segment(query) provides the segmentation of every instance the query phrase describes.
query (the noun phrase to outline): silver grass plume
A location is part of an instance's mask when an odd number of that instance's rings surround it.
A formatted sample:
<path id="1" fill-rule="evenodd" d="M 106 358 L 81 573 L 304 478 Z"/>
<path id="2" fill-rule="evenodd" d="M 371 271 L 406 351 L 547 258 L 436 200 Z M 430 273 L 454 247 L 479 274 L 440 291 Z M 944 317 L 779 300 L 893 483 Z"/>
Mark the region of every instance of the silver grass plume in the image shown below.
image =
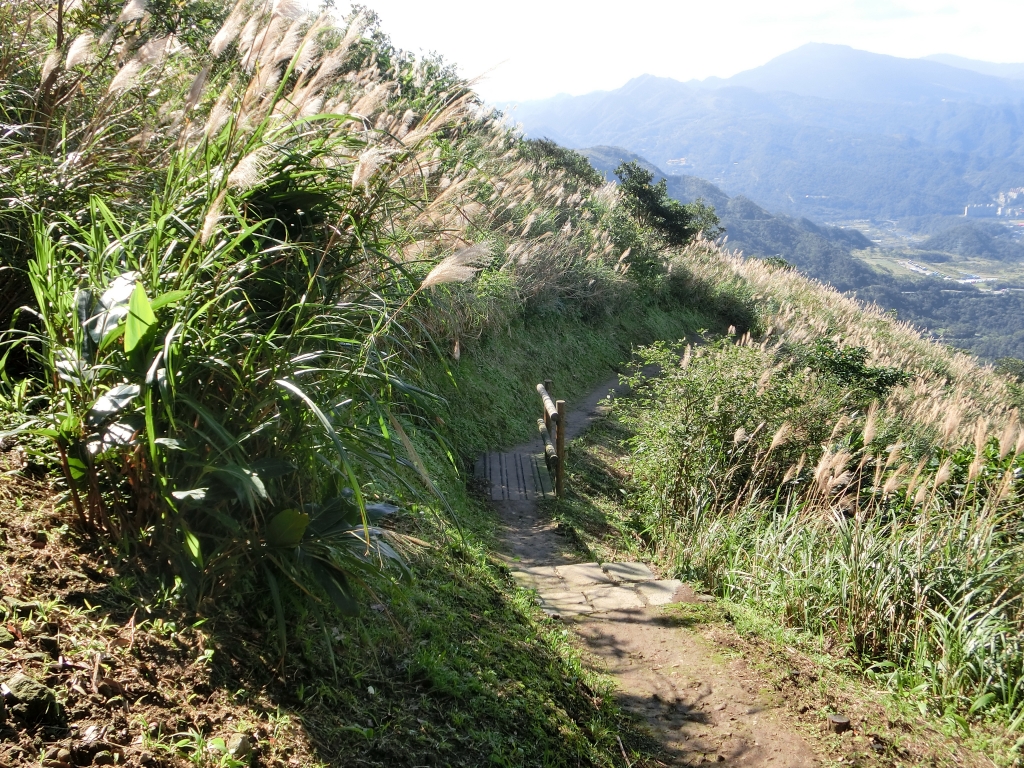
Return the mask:
<path id="1" fill-rule="evenodd" d="M 97 55 L 95 48 L 95 38 L 89 31 L 77 36 L 69 47 L 65 65 L 69 69 L 81 65 L 88 65 L 96 61 Z"/>
<path id="2" fill-rule="evenodd" d="M 244 16 L 244 4 L 246 0 L 239 1 L 211 41 L 209 48 L 211 54 L 215 57 L 219 56 L 239 34 Z"/>
<path id="3" fill-rule="evenodd" d="M 152 40 L 140 47 L 135 57 L 140 63 L 148 65 L 159 65 L 170 51 L 174 48 L 176 41 L 175 36 L 171 35 L 165 37 Z"/>
<path id="4" fill-rule="evenodd" d="M 239 162 L 229 175 L 227 180 L 229 187 L 239 190 L 249 189 L 257 185 L 261 179 L 265 164 L 265 148 L 259 148 L 246 156 Z"/>
<path id="5" fill-rule="evenodd" d="M 129 0 L 118 17 L 117 22 L 124 23 L 140 19 L 144 16 L 148 6 L 147 0 Z"/>
<path id="6" fill-rule="evenodd" d="M 215 199 L 206 216 L 201 231 L 200 240 L 201 244 L 206 245 L 211 238 L 215 230 L 223 208 L 223 204 L 226 196 L 226 190 L 222 190 Z"/>
<path id="7" fill-rule="evenodd" d="M 248 21 L 243 28 L 239 35 L 239 48 L 240 58 L 244 59 L 247 57 L 259 29 L 260 20 L 258 16 L 254 15 Z"/>
<path id="8" fill-rule="evenodd" d="M 100 38 L 98 42 L 99 47 L 104 48 L 112 43 L 117 33 L 118 29 L 116 24 L 109 25 Z"/>
<path id="9" fill-rule="evenodd" d="M 303 27 L 303 19 L 294 20 L 288 29 L 271 57 L 268 57 L 268 63 L 278 63 L 290 60 L 298 50 L 303 38 L 302 25 Z"/>
<path id="10" fill-rule="evenodd" d="M 198 102 L 200 98 L 207 79 L 211 70 L 212 63 L 207 63 L 206 65 L 196 77 L 193 82 L 187 94 L 184 105 L 184 111 L 191 110 Z"/>
<path id="11" fill-rule="evenodd" d="M 292 20 L 305 15 L 305 5 L 299 0 L 274 0 L 272 8 L 272 15 L 279 17 Z"/>
<path id="12" fill-rule="evenodd" d="M 445 258 L 431 270 L 421 284 L 419 290 L 442 284 L 457 282 L 465 282 L 473 278 L 478 271 L 490 260 L 490 254 L 489 247 L 483 243 L 478 243 L 463 249 Z"/>
<path id="13" fill-rule="evenodd" d="M 227 122 L 231 115 L 231 111 L 229 103 L 233 95 L 231 86 L 229 84 L 222 92 L 212 108 L 205 125 L 204 130 L 207 137 L 215 135 Z"/>
<path id="14" fill-rule="evenodd" d="M 58 49 L 49 54 L 44 62 L 41 72 L 41 82 L 43 83 L 47 82 L 52 74 L 60 64 L 61 58 L 61 53 Z"/>
<path id="15" fill-rule="evenodd" d="M 360 154 L 355 170 L 353 171 L 352 182 L 353 188 L 363 185 L 367 185 L 381 165 L 386 157 L 386 153 L 381 148 L 373 147 Z"/>
<path id="16" fill-rule="evenodd" d="M 125 64 L 117 74 L 111 81 L 108 87 L 108 94 L 112 95 L 125 90 L 129 89 L 134 86 L 137 79 L 141 73 L 144 65 L 139 61 L 133 59 Z"/>

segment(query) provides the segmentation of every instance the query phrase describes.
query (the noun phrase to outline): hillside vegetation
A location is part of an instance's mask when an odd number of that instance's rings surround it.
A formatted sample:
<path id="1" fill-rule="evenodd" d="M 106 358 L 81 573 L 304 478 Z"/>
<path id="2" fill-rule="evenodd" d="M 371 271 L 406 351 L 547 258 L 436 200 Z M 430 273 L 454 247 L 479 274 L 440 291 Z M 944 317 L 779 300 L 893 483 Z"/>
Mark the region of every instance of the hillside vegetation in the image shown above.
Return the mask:
<path id="1" fill-rule="evenodd" d="M 297 3 L 108 4 L 102 0 L 39 8 L 19 2 L 0 6 L 4 183 L 3 236 L 2 459 L 0 486 L 4 709 L 0 763 L 54 765 L 658 765 L 657 745 L 616 704 L 608 681 L 582 659 L 569 629 L 545 617 L 501 561 L 498 525 L 465 472 L 474 454 L 529 435 L 535 382 L 549 376 L 570 400 L 630 360 L 634 346 L 702 338 L 701 351 L 659 345 L 640 355 L 665 371 L 635 403 L 667 418 L 646 424 L 627 496 L 645 554 L 790 626 L 856 640 L 840 651 L 910 691 L 924 711 L 991 728 L 998 749 L 1021 723 L 1019 387 L 882 314 L 773 263 L 740 257 L 708 242 L 719 220 L 704 204 L 680 204 L 640 166 L 623 166 L 617 188 L 574 152 L 509 132 L 443 61 L 395 50 L 369 13 L 308 15 Z M 852 564 L 876 576 L 874 593 L 821 587 Z M 742 589 L 743 575 L 771 572 L 770 594 Z"/>

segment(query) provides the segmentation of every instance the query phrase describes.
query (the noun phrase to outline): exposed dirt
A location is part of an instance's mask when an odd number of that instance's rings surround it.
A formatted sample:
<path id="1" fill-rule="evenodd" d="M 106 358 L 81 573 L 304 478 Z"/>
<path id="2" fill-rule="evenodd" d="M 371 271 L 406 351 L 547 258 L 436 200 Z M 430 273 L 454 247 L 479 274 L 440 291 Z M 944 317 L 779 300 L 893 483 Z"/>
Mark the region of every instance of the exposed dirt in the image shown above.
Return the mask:
<path id="1" fill-rule="evenodd" d="M 4 474 L 22 463 L 15 451 L 0 452 L 0 683 L 7 685 L 21 674 L 35 682 L 48 700 L 30 711 L 5 692 L 0 701 L 0 766 L 41 765 L 51 768 L 108 764 L 170 768 L 191 764 L 182 753 L 216 750 L 214 739 L 263 765 L 281 767 L 307 764 L 308 741 L 281 717 L 269 697 L 257 695 L 245 704 L 233 699 L 230 691 L 239 689 L 220 680 L 211 661 L 217 641 L 202 624 L 151 608 L 132 599 L 132 579 L 118 579 L 102 550 L 73 535 L 54 509 L 54 492 L 44 483 L 19 474 Z M 253 675 L 252 668 L 233 670 L 222 664 L 221 674 L 259 686 L 269 682 L 270 674 Z M 252 640 L 252 628 L 235 624 L 233 633 L 238 644 Z"/>
<path id="2" fill-rule="evenodd" d="M 820 764 L 819 759 L 791 715 L 774 700 L 767 682 L 741 660 L 726 661 L 704 637 L 675 621 L 667 610 L 650 607 L 582 615 L 571 624 L 597 664 L 617 681 L 620 702 L 626 710 L 646 720 L 662 747 L 661 763 L 675 765 L 697 765 L 708 761 L 749 768 L 757 766 L 803 768 Z M 580 561 L 556 526 L 533 501 L 495 502 L 506 526 L 505 543 L 515 567 L 557 565 Z M 600 386 L 568 414 L 566 435 L 569 440 L 580 434 L 608 410 L 600 404 L 609 394 L 620 394 L 626 389 L 613 379 Z M 675 599 L 700 603 L 702 598 L 685 587 Z M 517 452 L 538 452 L 539 441 L 511 449 Z"/>

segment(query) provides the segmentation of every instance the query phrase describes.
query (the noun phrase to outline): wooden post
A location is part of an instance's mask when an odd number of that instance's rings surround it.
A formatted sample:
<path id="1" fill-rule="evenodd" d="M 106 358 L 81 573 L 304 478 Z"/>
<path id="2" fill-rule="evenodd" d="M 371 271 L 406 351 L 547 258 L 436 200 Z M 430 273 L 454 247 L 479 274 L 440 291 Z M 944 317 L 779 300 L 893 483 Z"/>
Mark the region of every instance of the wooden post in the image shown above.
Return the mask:
<path id="1" fill-rule="evenodd" d="M 558 400 L 556 404 L 558 419 L 556 435 L 556 451 L 558 459 L 556 470 L 556 497 L 562 498 L 564 491 L 565 445 L 566 413 L 565 400 Z"/>

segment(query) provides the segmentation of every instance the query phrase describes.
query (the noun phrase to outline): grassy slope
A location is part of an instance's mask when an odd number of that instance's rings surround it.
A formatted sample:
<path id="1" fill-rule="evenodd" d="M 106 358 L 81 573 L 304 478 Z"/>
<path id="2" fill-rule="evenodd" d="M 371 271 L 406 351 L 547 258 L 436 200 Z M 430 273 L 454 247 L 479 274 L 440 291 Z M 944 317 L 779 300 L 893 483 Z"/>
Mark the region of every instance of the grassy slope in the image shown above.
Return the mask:
<path id="1" fill-rule="evenodd" d="M 615 705 L 606 681 L 585 666 L 563 626 L 544 617 L 492 553 L 500 546 L 494 515 L 466 487 L 439 450 L 423 444 L 423 456 L 460 521 L 457 530 L 427 507 L 416 506 L 396 526 L 430 544 L 407 553 L 415 581 L 368 585 L 361 616 L 324 627 L 298 605 L 289 612 L 289 656 L 285 668 L 276 670 L 272 612 L 259 583 L 241 592 L 237 605 L 221 608 L 208 618 L 185 615 L 170 602 L 153 600 L 154 583 L 113 577 L 116 562 L 62 526 L 45 486 L 13 478 L 0 479 L 0 511 L 9 527 L 2 568 L 6 595 L 42 604 L 33 614 L 9 612 L 8 621 L 25 634 L 3 662 L 5 672 L 19 664 L 51 686 L 79 734 L 90 724 L 110 724 L 111 711 L 101 695 L 83 696 L 72 687 L 83 682 L 73 669 L 50 673 L 29 655 L 38 651 L 44 621 L 60 624 L 62 651 L 70 662 L 91 668 L 92 654 L 108 648 L 107 674 L 128 688 L 129 717 L 116 716 L 109 746 L 137 765 L 142 755 L 190 757 L 198 765 L 232 765 L 207 746 L 240 730 L 250 735 L 262 765 L 350 765 L 620 765 L 619 737 L 632 754 L 653 756 L 653 744 Z M 570 399 L 607 378 L 637 344 L 678 337 L 718 323 L 691 311 L 637 307 L 635 312 L 589 324 L 556 316 L 487 336 L 470 345 L 448 374 L 439 366 L 427 372 L 428 381 L 447 381 L 446 419 L 464 457 L 484 448 L 518 442 L 532 433 L 536 381 L 547 376 L 558 382 L 560 394 Z M 58 726 L 50 730 L 7 730 L 0 752 L 9 765 L 35 763 L 47 749 L 81 743 Z M 123 645 L 135 615 L 132 646 Z M 38 567 L 48 558 L 59 568 Z"/>
<path id="2" fill-rule="evenodd" d="M 551 378 L 557 397 L 571 402 L 614 374 L 630 359 L 633 347 L 657 340 L 676 340 L 703 328 L 719 329 L 721 321 L 686 307 L 661 308 L 638 305 L 631 311 L 600 318 L 595 323 L 546 315 L 496 331 L 466 345 L 461 359 L 444 367 L 432 364 L 424 374 L 428 388 L 441 394 L 448 401 L 446 421 L 452 437 L 465 458 L 481 451 L 511 445 L 530 439 L 535 433 L 535 415 L 539 416 L 539 402 L 535 387 L 540 381 Z"/>
<path id="3" fill-rule="evenodd" d="M 856 725 L 857 739 L 827 738 L 819 744 L 832 759 L 866 766 L 899 764 L 967 765 L 1020 765 L 1020 742 L 997 720 L 982 718 L 965 730 L 952 718 L 927 711 L 925 694 L 886 686 L 885 676 L 865 676 L 851 651 L 830 637 L 789 627 L 762 606 L 719 600 L 710 605 L 678 605 L 667 609 L 684 625 L 697 631 L 726 655 L 741 655 L 774 683 L 780 702 L 818 733 L 825 715 L 833 711 L 848 715 Z M 665 542 L 652 537 L 622 491 L 630 487 L 630 441 L 636 434 L 616 416 L 621 408 L 569 445 L 568 497 L 549 504 L 548 510 L 582 555 L 598 560 L 627 559 L 643 560 L 667 577 L 675 575 L 673 562 Z M 704 591 L 708 585 L 695 583 L 697 591 Z"/>

